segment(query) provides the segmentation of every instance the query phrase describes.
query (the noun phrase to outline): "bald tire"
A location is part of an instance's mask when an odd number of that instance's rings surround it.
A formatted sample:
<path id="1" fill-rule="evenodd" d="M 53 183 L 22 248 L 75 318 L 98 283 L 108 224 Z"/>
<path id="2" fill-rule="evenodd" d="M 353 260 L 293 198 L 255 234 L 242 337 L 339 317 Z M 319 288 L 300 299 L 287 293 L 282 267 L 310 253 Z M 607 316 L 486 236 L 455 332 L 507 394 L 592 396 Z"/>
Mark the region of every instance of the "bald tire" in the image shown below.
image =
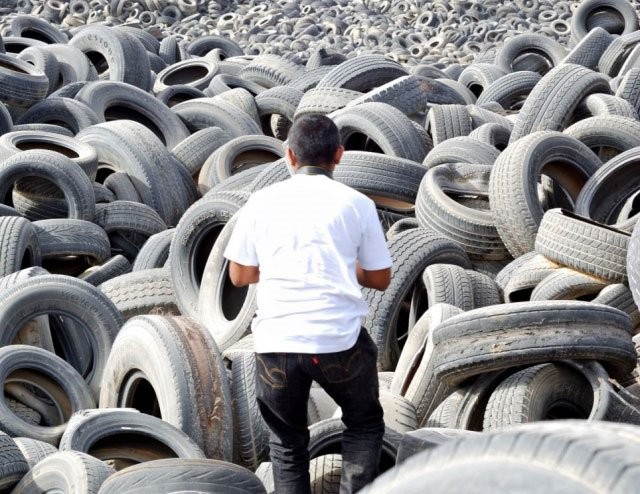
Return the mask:
<path id="1" fill-rule="evenodd" d="M 114 344 L 105 368 L 100 394 L 100 404 L 102 408 L 140 405 L 148 413 L 161 417 L 163 421 L 183 431 L 206 453 L 207 457 L 228 461 L 232 460 L 232 417 L 230 388 L 219 350 L 205 328 L 192 319 L 154 315 L 134 318 L 122 327 Z M 154 402 L 145 401 L 146 394 L 151 387 L 156 398 Z"/>
<path id="2" fill-rule="evenodd" d="M 564 359 L 585 359 L 598 360 L 604 365 L 613 377 L 622 377 L 635 367 L 635 348 L 631 339 L 631 321 L 625 313 L 608 306 L 579 301 L 543 301 L 539 302 L 524 302 L 491 306 L 466 312 L 448 319 L 436 327 L 433 332 L 433 373 L 436 378 L 454 386 L 467 378 L 485 372 L 521 365 L 527 365 Z"/>
<path id="3" fill-rule="evenodd" d="M 213 494 L 223 492 L 231 494 L 265 494 L 265 489 L 258 477 L 250 471 L 232 463 L 211 459 L 180 459 L 173 458 L 146 462 L 126 468 L 109 477 L 103 484 L 98 494 L 167 494 L 177 492 L 193 492 Z"/>
<path id="4" fill-rule="evenodd" d="M 66 451 L 52 454 L 41 461 L 26 474 L 12 492 L 16 494 L 35 494 L 45 492 L 72 492 L 76 491 L 88 494 L 97 494 L 102 484 L 114 471 L 112 467 L 88 454 L 75 451 Z"/>

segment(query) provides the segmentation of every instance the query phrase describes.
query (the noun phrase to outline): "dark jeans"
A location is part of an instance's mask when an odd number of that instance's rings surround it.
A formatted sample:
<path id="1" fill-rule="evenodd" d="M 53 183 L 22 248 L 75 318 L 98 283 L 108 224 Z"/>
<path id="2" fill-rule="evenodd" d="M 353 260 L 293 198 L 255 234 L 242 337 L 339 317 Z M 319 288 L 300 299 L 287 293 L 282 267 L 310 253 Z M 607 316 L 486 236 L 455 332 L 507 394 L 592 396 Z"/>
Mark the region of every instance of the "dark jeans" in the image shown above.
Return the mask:
<path id="1" fill-rule="evenodd" d="M 257 353 L 257 399 L 263 417 L 270 429 L 270 455 L 272 462 L 276 494 L 310 494 L 309 457 L 309 431 L 307 425 L 307 407 L 312 380 L 318 382 L 342 409 L 342 417 L 345 427 L 342 437 L 342 472 L 340 494 L 353 494 L 376 478 L 384 431 L 383 412 L 379 400 L 379 390 L 376 364 L 377 348 L 366 331 L 362 329 L 355 345 L 346 351 L 320 354 L 276 353 Z"/>

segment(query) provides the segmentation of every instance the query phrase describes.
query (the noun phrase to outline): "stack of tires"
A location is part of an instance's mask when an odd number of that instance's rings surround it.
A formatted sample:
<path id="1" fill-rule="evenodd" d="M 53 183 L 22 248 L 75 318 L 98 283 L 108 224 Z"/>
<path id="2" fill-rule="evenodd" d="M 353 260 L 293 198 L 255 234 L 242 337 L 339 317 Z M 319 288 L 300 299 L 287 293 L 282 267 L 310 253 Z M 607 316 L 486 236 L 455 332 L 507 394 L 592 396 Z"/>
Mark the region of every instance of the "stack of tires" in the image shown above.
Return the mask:
<path id="1" fill-rule="evenodd" d="M 379 477 L 369 492 L 415 488 L 436 469 L 441 490 L 462 491 L 454 468 L 471 460 L 500 462 L 513 453 L 514 473 L 500 489 L 548 488 L 554 484 L 519 482 L 528 468 L 577 492 L 587 484 L 597 491 L 617 492 L 634 482 L 636 424 L 640 424 L 640 372 L 637 367 L 640 319 L 640 227 L 636 228 L 640 182 L 633 168 L 640 158 L 638 23 L 626 0 L 581 2 L 571 19 L 571 39 L 562 44 L 541 33 L 520 34 L 468 64 L 401 63 L 374 51 L 349 56 L 327 47 L 313 52 L 307 60 L 270 53 L 249 55 L 240 44 L 216 34 L 183 44 L 161 32 L 93 23 L 68 32 L 34 16 L 15 16 L 0 59 L 0 329 L 0 442 L 5 453 L 0 462 L 0 490 L 11 492 L 123 492 L 248 492 L 273 492 L 268 435 L 255 401 L 255 360 L 249 328 L 256 309 L 255 287 L 236 288 L 229 282 L 223 253 L 239 211 L 254 191 L 291 177 L 282 152 L 290 125 L 300 114 L 323 113 L 335 121 L 346 151 L 333 177 L 369 196 L 376 205 L 394 263 L 387 291 L 363 290 L 371 310 L 364 324 L 378 347 L 379 382 L 386 427 Z M 312 388 L 308 401 L 313 492 L 339 492 L 341 427 L 340 409 L 321 388 Z M 483 471 L 474 466 L 472 483 L 495 491 L 496 465 Z M 569 474 L 584 467 L 583 451 L 594 457 L 590 469 L 604 474 L 578 482 Z M 576 450 L 557 461 L 554 452 Z M 630 473 L 616 477 L 611 464 Z M 576 422 L 535 424 L 558 418 Z"/>

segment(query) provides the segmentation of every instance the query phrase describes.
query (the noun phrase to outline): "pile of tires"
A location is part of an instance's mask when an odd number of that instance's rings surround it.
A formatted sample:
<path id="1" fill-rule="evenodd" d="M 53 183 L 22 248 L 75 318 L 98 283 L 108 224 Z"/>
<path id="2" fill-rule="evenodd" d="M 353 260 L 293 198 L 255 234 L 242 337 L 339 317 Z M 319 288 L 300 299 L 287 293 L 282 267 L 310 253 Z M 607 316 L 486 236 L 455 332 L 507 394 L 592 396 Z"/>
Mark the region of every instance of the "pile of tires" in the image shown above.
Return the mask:
<path id="1" fill-rule="evenodd" d="M 236 41 L 212 30 L 193 41 L 159 29 L 95 22 L 59 29 L 50 16 L 8 15 L 0 60 L 0 352 L 0 442 L 6 454 L 0 462 L 0 492 L 34 492 L 36 482 L 50 490 L 114 493 L 164 485 L 168 491 L 217 492 L 222 486 L 240 492 L 273 492 L 267 430 L 255 402 L 255 360 L 249 328 L 256 309 L 255 287 L 235 288 L 228 280 L 224 250 L 239 211 L 253 192 L 291 176 L 283 157 L 283 144 L 294 118 L 309 113 L 327 114 L 338 126 L 346 152 L 333 177 L 369 196 L 376 205 L 394 263 L 387 291 L 363 290 L 371 310 L 364 324 L 377 345 L 380 391 L 386 426 L 379 476 L 370 492 L 391 492 L 391 485 L 433 474 L 424 459 L 448 472 L 471 451 L 489 451 L 477 461 L 499 459 L 518 449 L 521 466 L 534 463 L 543 471 L 554 464 L 544 453 L 588 444 L 625 455 L 624 469 L 636 464 L 618 437 L 635 437 L 640 418 L 640 372 L 637 368 L 640 319 L 640 227 L 636 228 L 640 182 L 633 168 L 640 159 L 640 82 L 638 19 L 626 0 L 588 0 L 562 19 L 571 29 L 555 39 L 543 30 L 504 37 L 498 45 L 482 44 L 482 54 L 471 58 L 417 41 L 430 55 L 395 56 L 381 33 L 377 45 L 291 46 L 281 53 L 247 49 L 252 37 L 281 24 L 261 25 L 262 7 L 236 11 L 251 17 L 250 37 Z M 313 387 L 308 402 L 313 492 L 338 492 L 342 426 L 339 408 L 322 389 Z M 436 25 L 452 27 L 448 16 L 479 4 L 444 3 Z M 147 9 L 112 1 L 104 9 L 132 9 L 132 18 L 167 4 L 145 2 Z M 524 4 L 549 22 L 562 2 Z M 509 447 L 527 440 L 545 442 L 552 436 L 559 442 L 538 449 Z M 203 18 L 202 5 L 184 1 L 177 6 Z M 574 419 L 559 436 L 557 424 L 533 424 L 554 419 Z M 289 6 L 312 16 L 320 3 Z M 565 464 L 567 472 L 580 466 L 577 458 Z M 342 6 L 365 14 L 373 7 Z M 417 22 L 409 5 L 405 22 Z M 405 7 L 390 1 L 389 13 Z"/>

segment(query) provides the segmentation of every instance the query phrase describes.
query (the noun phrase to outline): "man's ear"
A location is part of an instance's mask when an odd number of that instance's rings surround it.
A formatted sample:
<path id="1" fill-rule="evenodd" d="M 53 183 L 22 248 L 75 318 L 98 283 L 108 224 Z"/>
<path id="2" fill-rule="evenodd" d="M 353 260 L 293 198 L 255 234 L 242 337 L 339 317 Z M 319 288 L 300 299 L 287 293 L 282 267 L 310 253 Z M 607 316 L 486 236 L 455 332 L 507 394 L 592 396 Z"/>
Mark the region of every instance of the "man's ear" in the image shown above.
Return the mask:
<path id="1" fill-rule="evenodd" d="M 286 159 L 293 168 L 297 167 L 298 163 L 297 159 L 291 148 L 287 148 L 285 154 Z"/>
<path id="2" fill-rule="evenodd" d="M 341 145 L 336 151 L 334 155 L 334 162 L 333 164 L 337 165 L 340 161 L 345 151 L 344 146 Z"/>

